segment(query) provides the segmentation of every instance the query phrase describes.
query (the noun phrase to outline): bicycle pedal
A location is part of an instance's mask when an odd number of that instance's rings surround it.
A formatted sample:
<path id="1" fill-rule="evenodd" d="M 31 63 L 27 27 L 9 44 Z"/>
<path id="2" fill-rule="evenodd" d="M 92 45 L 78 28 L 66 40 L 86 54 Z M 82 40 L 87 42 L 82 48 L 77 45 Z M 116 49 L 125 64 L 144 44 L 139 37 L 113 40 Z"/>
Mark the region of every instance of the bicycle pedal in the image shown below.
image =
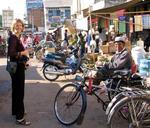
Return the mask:
<path id="1" fill-rule="evenodd" d="M 86 92 L 88 95 L 92 95 L 92 92 L 88 92 L 90 91 Z"/>

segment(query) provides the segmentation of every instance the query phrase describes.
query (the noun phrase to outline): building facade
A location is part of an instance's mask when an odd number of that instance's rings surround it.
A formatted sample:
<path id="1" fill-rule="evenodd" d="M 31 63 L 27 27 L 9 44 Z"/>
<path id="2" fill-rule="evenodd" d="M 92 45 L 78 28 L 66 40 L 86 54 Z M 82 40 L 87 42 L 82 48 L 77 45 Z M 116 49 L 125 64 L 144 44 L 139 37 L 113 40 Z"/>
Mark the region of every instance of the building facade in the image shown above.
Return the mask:
<path id="1" fill-rule="evenodd" d="M 44 11 L 45 15 L 44 13 L 45 17 L 45 30 L 48 31 L 48 30 L 53 28 L 58 27 L 62 24 L 61 23 L 65 21 L 65 19 L 70 19 L 71 15 L 71 7 L 72 1 L 70 0 L 44 0 Z"/>
<path id="2" fill-rule="evenodd" d="M 95 31 L 100 30 L 105 30 L 107 34 L 107 43 L 113 41 L 110 34 L 112 30 L 113 31 L 115 36 L 119 34 L 125 35 L 129 41 L 128 44 L 130 50 L 131 46 L 130 44 L 132 44 L 136 45 L 137 41 L 140 37 L 144 41 L 146 41 L 150 36 L 150 1 L 148 0 L 93 0 L 74 0 L 72 7 L 74 7 L 72 13 L 72 17 L 76 23 L 76 28 L 80 30 L 90 30 L 90 29 Z M 111 46 L 108 48 L 107 46 L 107 51 L 115 52 L 112 50 L 115 49 Z M 85 4 L 85 1 L 88 3 L 89 4 Z M 84 24 L 83 26 L 83 22 L 84 20 Z"/>
<path id="3" fill-rule="evenodd" d="M 2 27 L 5 29 L 9 29 L 11 26 L 14 18 L 14 14 L 13 10 L 9 9 L 7 10 L 2 10 Z"/>
<path id="4" fill-rule="evenodd" d="M 2 15 L 0 15 L 0 28 L 2 28 Z"/>
<path id="5" fill-rule="evenodd" d="M 35 25 L 39 32 L 40 31 L 44 31 L 44 13 L 43 0 L 26 0 L 27 15 L 27 18 L 28 24 L 32 24 L 33 28 L 32 32 L 33 30 L 33 32 L 35 31 L 34 27 Z"/>

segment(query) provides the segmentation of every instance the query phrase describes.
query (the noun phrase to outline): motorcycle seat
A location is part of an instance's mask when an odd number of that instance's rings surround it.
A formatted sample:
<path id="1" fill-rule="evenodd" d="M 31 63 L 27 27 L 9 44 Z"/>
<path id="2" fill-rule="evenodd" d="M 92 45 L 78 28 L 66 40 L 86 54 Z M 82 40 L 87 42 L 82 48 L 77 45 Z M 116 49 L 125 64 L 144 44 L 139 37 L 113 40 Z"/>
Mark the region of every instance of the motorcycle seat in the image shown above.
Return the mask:
<path id="1" fill-rule="evenodd" d="M 129 70 L 117 70 L 115 71 L 114 72 L 112 76 L 114 77 L 112 78 L 119 77 L 121 78 L 122 77 L 127 77 L 131 75 L 131 71 Z"/>
<path id="2" fill-rule="evenodd" d="M 62 65 L 63 64 L 61 60 L 52 59 L 44 58 L 43 61 L 50 64 L 56 64 L 59 65 L 57 64 Z"/>

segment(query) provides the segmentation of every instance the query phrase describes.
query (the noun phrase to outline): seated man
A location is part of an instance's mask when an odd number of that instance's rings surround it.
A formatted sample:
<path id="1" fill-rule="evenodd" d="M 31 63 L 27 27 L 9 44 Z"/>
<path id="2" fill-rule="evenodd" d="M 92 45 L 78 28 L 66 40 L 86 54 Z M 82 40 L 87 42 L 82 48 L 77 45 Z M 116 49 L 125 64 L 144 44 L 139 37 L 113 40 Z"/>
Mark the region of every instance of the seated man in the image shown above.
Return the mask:
<path id="1" fill-rule="evenodd" d="M 105 80 L 105 77 L 107 80 L 107 76 L 111 75 L 115 70 L 131 69 L 132 63 L 132 57 L 130 53 L 125 47 L 125 43 L 123 37 L 119 37 L 121 36 L 115 38 L 115 42 L 114 42 L 115 44 L 116 52 L 111 59 L 109 63 L 104 64 L 104 66 L 97 71 L 95 75 L 93 74 L 91 75 L 94 75 L 93 85 L 99 85 L 101 80 Z"/>

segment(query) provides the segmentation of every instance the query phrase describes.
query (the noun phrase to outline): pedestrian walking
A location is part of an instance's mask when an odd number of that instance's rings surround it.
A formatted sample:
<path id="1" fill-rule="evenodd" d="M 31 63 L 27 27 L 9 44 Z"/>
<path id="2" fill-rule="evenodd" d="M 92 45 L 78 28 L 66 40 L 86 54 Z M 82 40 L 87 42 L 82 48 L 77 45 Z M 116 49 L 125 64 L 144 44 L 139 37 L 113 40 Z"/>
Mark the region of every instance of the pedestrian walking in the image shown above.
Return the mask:
<path id="1" fill-rule="evenodd" d="M 69 45 L 68 38 L 68 30 L 66 28 L 64 35 L 64 41 L 66 42 L 67 46 Z"/>

